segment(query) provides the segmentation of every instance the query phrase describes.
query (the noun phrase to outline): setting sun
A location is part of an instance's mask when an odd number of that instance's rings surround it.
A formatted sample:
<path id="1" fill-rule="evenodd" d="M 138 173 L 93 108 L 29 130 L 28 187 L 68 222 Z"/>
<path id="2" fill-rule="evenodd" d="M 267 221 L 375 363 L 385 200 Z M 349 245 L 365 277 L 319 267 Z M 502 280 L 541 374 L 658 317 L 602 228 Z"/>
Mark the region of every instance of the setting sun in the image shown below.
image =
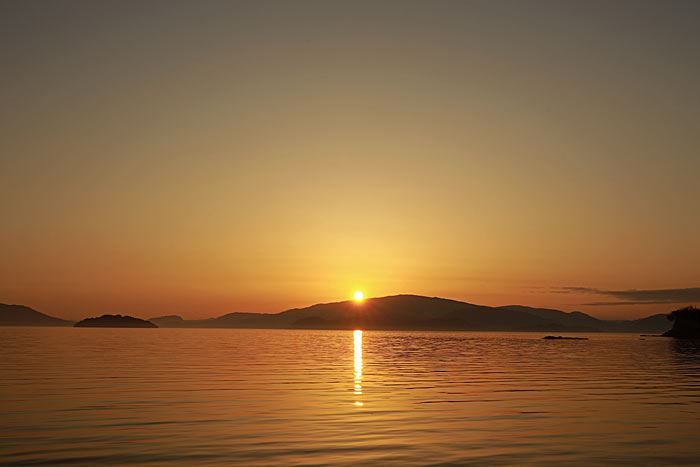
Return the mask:
<path id="1" fill-rule="evenodd" d="M 499 465 L 700 465 L 700 214 L 700 105 L 700 0 L 471 0 L 400 1 L 178 0 L 145 2 L 72 0 L 0 0 L 0 370 L 0 465 L 126 464 L 295 465 Z"/>

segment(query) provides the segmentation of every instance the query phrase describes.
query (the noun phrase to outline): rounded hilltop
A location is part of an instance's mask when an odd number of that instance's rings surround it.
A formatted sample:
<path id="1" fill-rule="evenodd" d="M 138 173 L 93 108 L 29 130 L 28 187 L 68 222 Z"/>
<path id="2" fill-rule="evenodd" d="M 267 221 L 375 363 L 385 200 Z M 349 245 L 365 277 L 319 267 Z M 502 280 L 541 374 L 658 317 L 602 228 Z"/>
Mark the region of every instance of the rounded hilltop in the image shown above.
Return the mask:
<path id="1" fill-rule="evenodd" d="M 76 323 L 73 327 L 100 327 L 123 328 L 157 328 L 158 326 L 149 321 L 129 316 L 124 316 L 119 314 L 115 315 L 106 314 L 99 317 L 93 318 L 87 318 Z"/>

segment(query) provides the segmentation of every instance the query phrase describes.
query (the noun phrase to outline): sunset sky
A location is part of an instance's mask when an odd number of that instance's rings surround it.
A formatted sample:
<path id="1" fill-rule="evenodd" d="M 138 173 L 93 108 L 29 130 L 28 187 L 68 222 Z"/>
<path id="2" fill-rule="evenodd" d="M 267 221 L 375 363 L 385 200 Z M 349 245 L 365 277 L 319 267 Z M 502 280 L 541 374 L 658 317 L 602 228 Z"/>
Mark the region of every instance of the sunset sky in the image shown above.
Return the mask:
<path id="1" fill-rule="evenodd" d="M 55 316 L 72 319 L 119 312 L 145 318 L 167 314 L 199 319 L 236 311 L 275 312 L 322 302 L 350 299 L 356 289 L 371 297 L 407 293 L 453 298 L 479 304 L 547 306 L 607 318 L 646 316 L 700 301 L 700 2 L 696 1 L 255 1 L 245 2 L 159 1 L 0 1 L 0 303 L 21 303 Z"/>

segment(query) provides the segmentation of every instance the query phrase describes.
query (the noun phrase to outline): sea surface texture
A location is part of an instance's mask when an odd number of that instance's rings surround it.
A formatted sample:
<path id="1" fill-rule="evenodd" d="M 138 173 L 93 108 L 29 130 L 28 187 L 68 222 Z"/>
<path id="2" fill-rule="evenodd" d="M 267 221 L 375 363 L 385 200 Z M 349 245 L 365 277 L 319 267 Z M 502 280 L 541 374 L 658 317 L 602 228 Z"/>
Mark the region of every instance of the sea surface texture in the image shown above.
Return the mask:
<path id="1" fill-rule="evenodd" d="M 542 340 L 544 334 L 200 329 L 4 328 L 0 328 L 0 465 L 453 465 L 700 465 L 700 342 L 632 335 L 591 334 L 589 340 Z"/>

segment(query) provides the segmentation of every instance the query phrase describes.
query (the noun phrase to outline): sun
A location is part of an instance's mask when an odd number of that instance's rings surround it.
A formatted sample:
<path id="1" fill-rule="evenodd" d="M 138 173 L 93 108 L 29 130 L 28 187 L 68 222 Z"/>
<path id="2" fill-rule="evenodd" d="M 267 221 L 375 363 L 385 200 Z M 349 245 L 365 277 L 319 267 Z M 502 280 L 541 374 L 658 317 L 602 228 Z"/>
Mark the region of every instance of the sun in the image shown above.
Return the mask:
<path id="1" fill-rule="evenodd" d="M 364 294 L 362 291 L 358 290 L 359 291 L 355 291 L 353 295 L 354 300 L 358 302 L 362 301 L 364 298 Z"/>

